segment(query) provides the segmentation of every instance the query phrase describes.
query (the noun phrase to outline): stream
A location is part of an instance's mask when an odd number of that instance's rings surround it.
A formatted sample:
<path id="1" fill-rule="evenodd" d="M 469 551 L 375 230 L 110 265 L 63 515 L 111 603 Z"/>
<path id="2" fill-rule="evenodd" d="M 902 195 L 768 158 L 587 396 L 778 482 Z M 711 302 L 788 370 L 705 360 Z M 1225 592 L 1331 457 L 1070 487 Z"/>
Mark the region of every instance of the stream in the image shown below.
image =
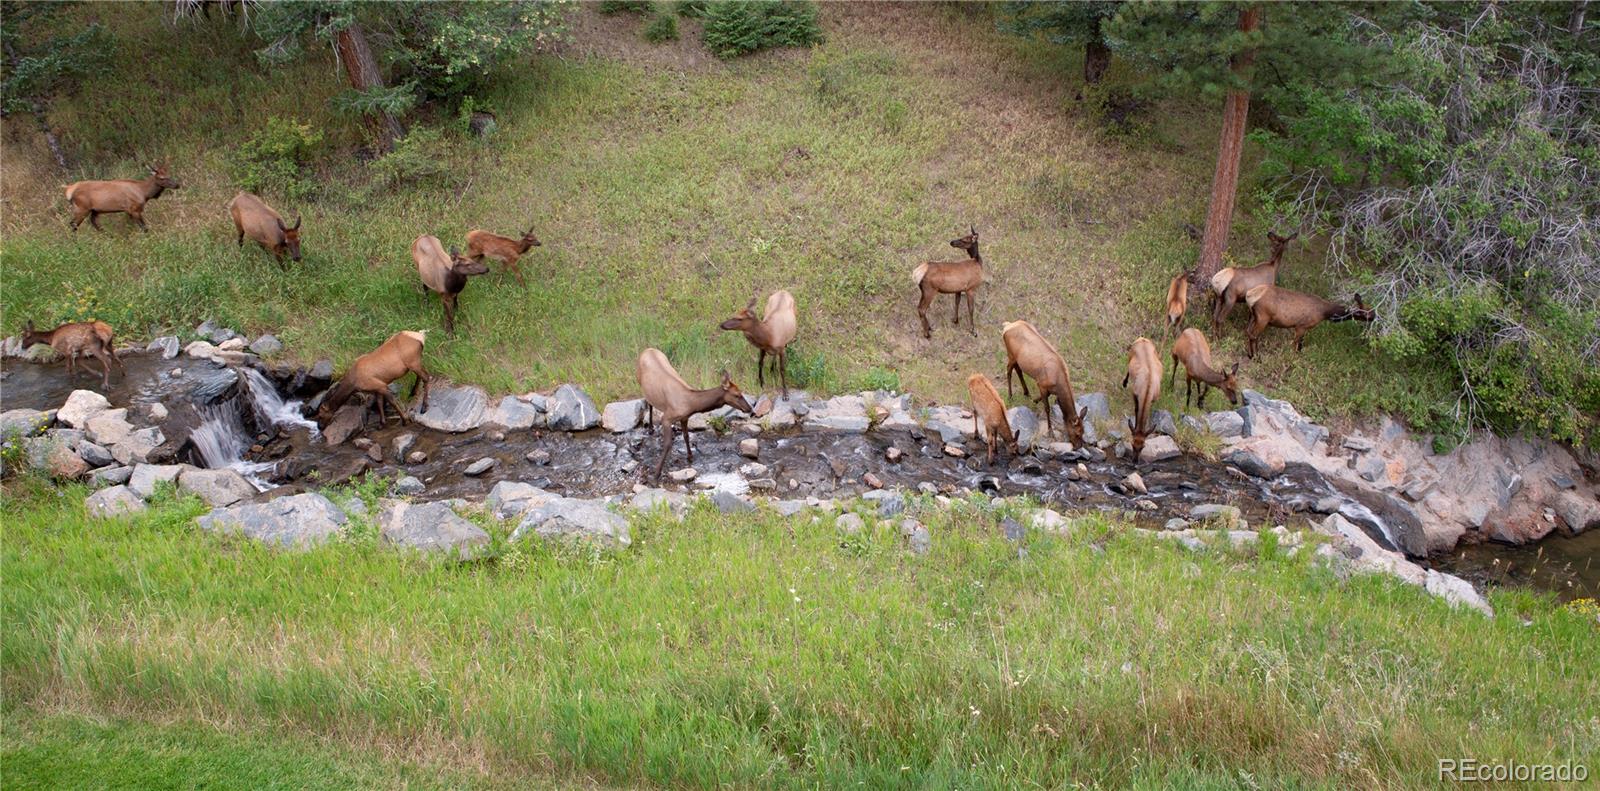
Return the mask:
<path id="1" fill-rule="evenodd" d="M 497 481 L 517 480 L 574 497 L 595 498 L 630 492 L 655 469 L 661 437 L 642 427 L 619 435 L 598 428 L 578 433 L 537 429 L 503 433 L 490 426 L 453 434 L 395 422 L 379 427 L 375 412 L 361 433 L 384 451 L 379 462 L 352 441 L 330 448 L 302 410 L 329 383 L 309 378 L 303 370 L 232 368 L 184 356 L 163 361 L 158 353 L 123 352 L 127 374 L 113 373 L 111 390 L 102 392 L 114 405 L 135 409 L 162 402 L 169 416 L 159 423 L 177 460 L 203 467 L 236 469 L 262 491 L 284 493 L 338 484 L 369 472 L 387 476 L 413 475 L 424 482 L 428 499 L 485 497 Z M 885 487 L 956 494 L 968 489 L 1006 496 L 1032 495 L 1063 512 L 1103 511 L 1158 530 L 1172 517 L 1188 518 L 1194 506 L 1213 502 L 1237 506 L 1253 528 L 1281 524 L 1297 528 L 1335 509 L 1383 545 L 1395 546 L 1384 519 L 1304 465 L 1291 465 L 1274 480 L 1257 480 L 1230 466 L 1185 455 L 1139 468 L 1149 494 L 1127 493 L 1122 480 L 1134 469 L 1128 463 L 1094 452 L 1007 458 L 987 468 L 979 442 L 966 442 L 967 459 L 949 458 L 937 433 L 874 430 L 862 433 L 798 428 L 760 434 L 759 462 L 767 471 L 752 475 L 737 445 L 751 435 L 736 428 L 727 433 L 693 432 L 695 487 L 784 498 L 849 497 L 869 491 L 863 476 L 873 472 Z M 1563 598 L 1600 597 L 1600 532 L 1572 537 L 1556 535 L 1520 548 L 1488 543 L 1462 547 L 1421 562 L 1481 584 L 1532 586 Z M 82 374 L 69 382 L 64 364 L 5 359 L 0 367 L 0 409 L 59 407 L 74 389 L 95 389 L 100 377 Z M 427 461 L 403 464 L 395 443 L 408 433 L 416 438 L 405 450 L 425 452 Z M 486 456 L 498 462 L 485 474 L 469 477 L 463 469 Z M 681 435 L 675 439 L 667 470 L 686 466 Z M 891 445 L 902 452 L 898 463 L 885 461 Z"/>

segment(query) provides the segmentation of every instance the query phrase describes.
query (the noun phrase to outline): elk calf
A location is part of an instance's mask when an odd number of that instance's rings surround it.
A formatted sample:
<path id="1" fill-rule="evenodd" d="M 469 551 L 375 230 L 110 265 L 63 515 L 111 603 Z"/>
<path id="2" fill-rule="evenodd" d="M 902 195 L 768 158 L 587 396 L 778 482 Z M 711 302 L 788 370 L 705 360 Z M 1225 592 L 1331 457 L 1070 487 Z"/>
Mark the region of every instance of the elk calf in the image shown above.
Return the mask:
<path id="1" fill-rule="evenodd" d="M 446 254 L 439 239 L 431 235 L 421 235 L 414 242 L 410 250 L 420 278 L 425 287 L 440 296 L 445 312 L 444 329 L 452 335 L 459 294 L 464 290 L 469 276 L 487 273 L 488 269 L 484 263 L 461 256 L 454 247 Z"/>
<path id="2" fill-rule="evenodd" d="M 1196 269 L 1191 269 L 1177 275 L 1170 281 L 1166 299 L 1167 311 L 1167 322 L 1165 335 L 1169 336 L 1182 325 L 1187 308 L 1190 279 L 1195 275 Z"/>
<path id="3" fill-rule="evenodd" d="M 73 217 L 69 227 L 75 232 L 86 217 L 97 231 L 103 230 L 97 220 L 99 214 L 126 213 L 144 232 L 149 230 L 143 218 L 144 204 L 161 196 L 166 189 L 181 188 L 181 183 L 170 177 L 165 166 L 156 167 L 146 164 L 151 172 L 150 176 L 142 180 L 88 180 L 72 183 L 65 188 L 65 197 L 72 207 Z"/>
<path id="4" fill-rule="evenodd" d="M 1303 338 L 1308 331 L 1323 321 L 1340 322 L 1351 320 L 1369 322 L 1375 320 L 1375 311 L 1366 308 L 1359 294 L 1356 295 L 1356 307 L 1352 308 L 1312 295 L 1270 285 L 1252 288 L 1245 298 L 1252 315 L 1252 321 L 1247 329 L 1248 355 L 1253 360 L 1260 334 L 1269 326 L 1294 330 L 1293 344 L 1297 352 L 1303 350 Z"/>
<path id="5" fill-rule="evenodd" d="M 69 379 L 76 379 L 76 361 L 79 356 L 96 358 L 102 364 L 102 389 L 109 389 L 109 370 L 113 361 L 126 375 L 126 369 L 116 354 L 114 346 L 114 332 L 108 324 L 98 321 L 66 323 L 47 331 L 35 331 L 32 321 L 27 321 L 21 339 L 24 350 L 40 343 L 48 345 L 67 360 Z M 88 369 L 87 358 L 84 367 Z"/>
<path id="6" fill-rule="evenodd" d="M 1203 409 L 1211 387 L 1220 387 L 1232 405 L 1238 405 L 1238 385 L 1236 377 L 1239 367 L 1237 362 L 1226 374 L 1213 369 L 1208 341 L 1197 328 L 1186 328 L 1172 347 L 1173 368 L 1169 387 L 1174 385 L 1180 361 L 1186 371 L 1185 409 L 1189 404 L 1191 391 L 1195 382 L 1201 382 L 1200 394 L 1196 403 Z"/>
<path id="7" fill-rule="evenodd" d="M 515 276 L 520 284 L 526 283 L 517 265 L 519 258 L 531 248 L 542 245 L 531 227 L 518 239 L 497 235 L 488 231 L 477 229 L 470 230 L 466 237 L 466 257 L 481 262 L 486 256 L 498 261 Z"/>
<path id="8" fill-rule="evenodd" d="M 1137 464 L 1151 429 L 1150 421 L 1152 404 L 1159 398 L 1162 366 L 1154 345 L 1148 338 L 1140 337 L 1131 345 L 1127 369 L 1122 385 L 1124 389 L 1130 389 L 1134 402 L 1134 416 L 1129 422 L 1133 460 Z"/>
<path id="9" fill-rule="evenodd" d="M 376 405 L 381 422 L 388 423 L 384 408 L 385 401 L 393 407 L 402 424 L 407 422 L 405 411 L 395 400 L 389 389 L 389 385 L 409 372 L 417 375 L 413 391 L 421 387 L 420 411 L 427 411 L 430 377 L 423 366 L 422 355 L 425 343 L 425 331 L 402 331 L 390 337 L 375 350 L 357 358 L 342 379 L 325 396 L 317 412 L 317 423 L 325 427 L 344 404 L 357 392 L 369 393 Z"/>
<path id="10" fill-rule="evenodd" d="M 1275 284 L 1276 274 L 1287 244 L 1298 236 L 1297 232 L 1285 237 L 1269 232 L 1268 237 L 1271 247 L 1269 260 L 1254 267 L 1239 268 L 1229 267 L 1219 270 L 1211 279 L 1212 327 L 1214 336 L 1219 335 L 1221 323 L 1230 313 L 1236 303 L 1243 300 L 1248 291 L 1258 286 Z"/>
<path id="11" fill-rule="evenodd" d="M 967 383 L 973 404 L 975 436 L 985 440 L 987 452 L 987 465 L 993 466 L 998 444 L 1002 440 L 1013 456 L 1020 455 L 1019 446 L 1007 420 L 1005 406 L 992 382 L 982 373 L 974 373 L 968 377 Z M 980 417 L 987 436 L 979 430 Z"/>
<path id="12" fill-rule="evenodd" d="M 1004 325 L 1002 337 L 1007 353 L 1007 375 L 1008 397 L 1012 392 L 1012 374 L 1020 382 L 1025 395 L 1030 397 L 1024 375 L 1033 377 L 1040 391 L 1035 401 L 1041 403 L 1047 421 L 1047 434 L 1053 430 L 1050 397 L 1054 395 L 1063 415 L 1069 441 L 1076 447 L 1084 446 L 1083 422 L 1088 409 L 1076 410 L 1075 398 L 1065 361 L 1051 344 L 1028 321 L 1014 321 Z"/>
<path id="13" fill-rule="evenodd" d="M 959 325 L 961 298 L 966 295 L 970 330 L 976 336 L 973 312 L 975 291 L 985 281 L 986 277 L 979 250 L 978 234 L 973 226 L 968 236 L 951 241 L 950 245 L 966 251 L 970 257 L 967 261 L 949 262 L 928 261 L 918 265 L 911 274 L 920 291 L 920 299 L 917 310 L 925 338 L 931 338 L 931 328 L 925 312 L 939 293 L 955 294 L 953 324 Z"/>
<path id="14" fill-rule="evenodd" d="M 246 237 L 258 243 L 261 247 L 274 255 L 281 267 L 286 254 L 294 262 L 301 262 L 301 248 L 299 232 L 303 218 L 298 217 L 293 225 L 286 225 L 280 215 L 260 198 L 252 193 L 241 191 L 227 204 L 236 228 L 238 246 L 242 247 Z"/>
<path id="15" fill-rule="evenodd" d="M 748 304 L 718 326 L 723 330 L 737 330 L 743 332 L 747 340 L 758 349 L 758 387 L 764 387 L 763 371 L 767 355 L 771 355 L 782 385 L 782 395 L 788 397 L 786 374 L 786 346 L 793 341 L 797 333 L 796 301 L 787 290 L 777 290 L 767 298 L 763 317 L 758 320 L 752 313 L 757 297 L 752 297 Z"/>
<path id="16" fill-rule="evenodd" d="M 662 454 L 654 476 L 659 483 L 671 446 L 674 423 L 679 423 L 683 435 L 688 462 L 692 463 L 692 449 L 687 421 L 691 415 L 710 411 L 724 405 L 749 413 L 752 407 L 725 371 L 721 375 L 721 385 L 701 391 L 691 388 L 676 371 L 662 352 L 654 348 L 645 348 L 638 357 L 636 375 L 647 410 L 646 421 L 653 422 L 658 411 L 663 432 Z"/>

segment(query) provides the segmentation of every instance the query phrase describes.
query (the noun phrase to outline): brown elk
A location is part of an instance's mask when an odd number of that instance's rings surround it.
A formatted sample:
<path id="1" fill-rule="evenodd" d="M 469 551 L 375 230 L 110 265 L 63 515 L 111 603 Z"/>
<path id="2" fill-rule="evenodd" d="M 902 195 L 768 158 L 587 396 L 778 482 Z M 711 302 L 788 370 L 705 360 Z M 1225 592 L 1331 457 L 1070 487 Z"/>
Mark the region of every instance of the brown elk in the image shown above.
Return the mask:
<path id="1" fill-rule="evenodd" d="M 1167 322 L 1163 337 L 1168 337 L 1181 326 L 1187 310 L 1190 282 L 1197 269 L 1190 269 L 1179 274 L 1170 281 L 1166 299 L 1167 313 Z"/>
<path id="2" fill-rule="evenodd" d="M 279 213 L 254 194 L 240 190 L 227 205 L 236 228 L 238 246 L 242 247 L 246 237 L 258 243 L 261 247 L 274 255 L 281 267 L 285 255 L 295 262 L 301 261 L 301 248 L 299 231 L 303 218 L 298 217 L 293 225 L 286 225 Z"/>
<path id="3" fill-rule="evenodd" d="M 86 217 L 97 231 L 103 230 L 97 220 L 99 214 L 126 213 L 144 232 L 149 230 L 143 218 L 145 203 L 161 196 L 165 190 L 181 188 L 180 182 L 170 177 L 165 166 L 156 167 L 146 164 L 152 174 L 143 180 L 88 180 L 75 182 L 65 187 L 65 197 L 72 207 L 73 217 L 70 226 L 74 232 Z"/>
<path id="4" fill-rule="evenodd" d="M 986 441 L 987 464 L 992 466 L 996 457 L 997 445 L 1002 440 L 1013 456 L 1020 455 L 1019 445 L 1006 417 L 1006 408 L 996 388 L 986 376 L 980 373 L 974 373 L 968 377 L 967 383 L 973 403 L 974 421 L 974 435 Z M 979 418 L 988 436 L 979 431 Z"/>
<path id="5" fill-rule="evenodd" d="M 725 371 L 721 372 L 721 384 L 717 387 L 700 390 L 691 388 L 676 371 L 662 352 L 654 348 L 645 348 L 638 357 L 636 375 L 646 406 L 646 423 L 654 423 L 656 413 L 660 413 L 660 425 L 664 428 L 661 458 L 654 477 L 659 481 L 671 448 L 674 422 L 680 424 L 688 460 L 692 464 L 692 449 L 687 421 L 691 415 L 710 411 L 725 405 L 749 413 L 752 407 Z"/>
<path id="6" fill-rule="evenodd" d="M 1271 247 L 1270 259 L 1254 267 L 1228 267 L 1220 270 L 1211 278 L 1212 336 L 1219 336 L 1221 323 L 1230 313 L 1236 303 L 1244 300 L 1248 291 L 1258 286 L 1275 284 L 1277 271 L 1287 245 L 1298 236 L 1298 231 L 1285 237 L 1269 232 L 1268 237 Z"/>
<path id="7" fill-rule="evenodd" d="M 1007 395 L 1011 396 L 1013 373 L 1021 384 L 1026 397 L 1030 397 L 1024 375 L 1034 377 L 1040 393 L 1034 400 L 1042 405 L 1047 423 L 1047 433 L 1053 431 L 1050 396 L 1054 395 L 1062 412 L 1069 441 L 1076 447 L 1084 446 L 1084 421 L 1088 408 L 1078 410 L 1066 363 L 1055 348 L 1028 321 L 1014 321 L 1004 325 L 1002 337 L 1007 353 Z"/>
<path id="8" fill-rule="evenodd" d="M 542 245 L 531 227 L 518 240 L 479 229 L 470 230 L 466 237 L 466 257 L 480 262 L 487 257 L 498 261 L 517 278 L 520 285 L 526 283 L 517 265 L 520 257 L 530 249 Z"/>
<path id="9" fill-rule="evenodd" d="M 1180 361 L 1186 372 L 1185 408 L 1189 406 L 1191 391 L 1195 382 L 1201 383 L 1199 396 L 1196 403 L 1203 409 L 1211 387 L 1221 387 L 1230 403 L 1236 406 L 1239 402 L 1237 374 L 1240 365 L 1236 362 L 1225 374 L 1212 368 L 1211 352 L 1207 340 L 1199 330 L 1191 327 L 1184 330 L 1174 344 L 1171 351 L 1173 366 L 1169 387 L 1174 385 Z"/>
<path id="10" fill-rule="evenodd" d="M 453 247 L 447 255 L 438 237 L 424 234 L 418 237 L 411 247 L 411 253 L 416 265 L 419 276 L 424 286 L 440 296 L 444 307 L 445 315 L 444 325 L 446 332 L 453 334 L 453 329 L 459 294 L 464 290 L 469 276 L 487 273 L 488 268 L 484 263 L 461 256 Z"/>
<path id="11" fill-rule="evenodd" d="M 942 293 L 955 295 L 953 323 L 958 326 L 962 296 L 966 295 L 970 331 L 976 337 L 976 330 L 973 316 L 975 291 L 987 279 L 980 255 L 978 233 L 973 226 L 968 235 L 951 241 L 949 245 L 966 251 L 970 257 L 967 261 L 947 262 L 929 261 L 919 264 L 914 270 L 912 276 L 920 291 L 920 299 L 917 310 L 925 338 L 931 338 L 931 329 L 926 312 L 936 296 Z"/>
<path id="12" fill-rule="evenodd" d="M 376 405 L 381 422 L 388 423 L 383 406 L 386 402 L 393 407 L 402 424 L 407 422 L 405 411 L 395 400 L 388 386 L 409 372 L 416 375 L 415 391 L 420 388 L 420 411 L 427 412 L 430 377 L 423 366 L 422 355 L 425 343 L 425 331 L 402 331 L 393 335 L 373 351 L 359 357 L 354 361 L 345 375 L 325 396 L 317 412 L 317 422 L 322 426 L 326 426 L 342 406 L 357 392 L 369 393 Z"/>
<path id="13" fill-rule="evenodd" d="M 1270 285 L 1252 288 L 1245 298 L 1252 315 L 1252 321 L 1246 332 L 1248 344 L 1247 355 L 1253 360 L 1260 334 L 1269 326 L 1294 330 L 1293 344 L 1297 352 L 1303 350 L 1303 338 L 1309 330 L 1324 321 L 1339 322 L 1352 320 L 1370 322 L 1375 320 L 1375 312 L 1365 306 L 1359 294 L 1356 295 L 1356 307 L 1352 308 L 1312 295 Z"/>
<path id="14" fill-rule="evenodd" d="M 76 360 L 80 355 L 86 358 L 84 367 L 92 373 L 92 368 L 88 367 L 87 358 L 92 356 L 102 363 L 102 387 L 109 390 L 109 370 L 113 362 L 126 374 L 126 369 L 118 357 L 114 347 L 114 332 L 107 323 L 96 321 L 66 323 L 47 331 L 35 330 L 32 322 L 28 320 L 22 333 L 21 341 L 24 350 L 40 343 L 47 345 L 66 358 L 70 379 L 76 379 Z"/>
<path id="15" fill-rule="evenodd" d="M 748 304 L 718 326 L 723 330 L 737 330 L 743 332 L 747 340 L 758 349 L 758 387 L 764 387 L 763 371 L 766 357 L 771 354 L 781 382 L 783 397 L 788 397 L 786 374 L 786 346 L 795 339 L 797 332 L 796 305 L 793 296 L 787 290 L 779 290 L 772 293 L 767 299 L 763 316 L 759 321 L 752 312 L 757 299 L 753 295 Z"/>
<path id="16" fill-rule="evenodd" d="M 1153 343 L 1145 337 L 1140 337 L 1131 345 L 1126 374 L 1122 382 L 1123 389 L 1130 389 L 1134 402 L 1134 416 L 1129 422 L 1133 459 L 1137 463 L 1151 429 L 1151 407 L 1159 396 L 1162 366 Z"/>

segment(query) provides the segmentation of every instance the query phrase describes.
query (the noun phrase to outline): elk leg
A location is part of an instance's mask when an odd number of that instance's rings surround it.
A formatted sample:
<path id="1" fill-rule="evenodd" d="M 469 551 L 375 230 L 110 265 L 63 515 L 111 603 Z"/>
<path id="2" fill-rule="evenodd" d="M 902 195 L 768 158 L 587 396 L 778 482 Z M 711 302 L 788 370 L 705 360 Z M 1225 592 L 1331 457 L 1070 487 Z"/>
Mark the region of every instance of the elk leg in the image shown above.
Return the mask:
<path id="1" fill-rule="evenodd" d="M 75 204 L 73 206 L 73 216 L 69 224 L 72 231 L 76 232 L 79 226 L 87 216 L 87 212 Z"/>
<path id="2" fill-rule="evenodd" d="M 520 286 L 525 286 L 526 282 L 516 259 L 507 262 L 505 269 L 515 276 Z"/>
<path id="3" fill-rule="evenodd" d="M 1173 361 L 1169 378 L 1168 390 L 1173 389 L 1175 385 L 1175 377 L 1180 362 L 1178 357 L 1174 354 L 1172 358 Z"/>
<path id="4" fill-rule="evenodd" d="M 969 331 L 975 338 L 977 334 L 974 316 L 975 304 L 975 294 L 968 293 L 966 301 L 969 323 Z"/>
<path id="5" fill-rule="evenodd" d="M 1206 398 L 1209 394 L 1211 387 L 1208 383 L 1202 383 L 1199 397 L 1197 401 L 1197 405 L 1201 410 L 1205 410 L 1205 402 Z"/>
<path id="6" fill-rule="evenodd" d="M 445 320 L 445 331 L 449 334 L 453 334 L 454 329 L 455 303 L 455 299 L 454 295 L 441 295 L 444 308 Z"/>
<path id="7" fill-rule="evenodd" d="M 242 226 L 237 226 L 237 247 L 242 248 L 243 243 L 245 235 Z"/>
<path id="8" fill-rule="evenodd" d="M 111 366 L 107 353 L 103 348 L 95 353 L 96 358 L 101 362 L 103 370 L 102 374 L 103 382 L 103 388 L 109 390 L 109 374 Z"/>
<path id="9" fill-rule="evenodd" d="M 658 485 L 661 479 L 665 463 L 671 451 L 673 427 L 670 422 L 663 421 L 661 425 L 663 432 L 663 438 L 661 454 L 661 458 L 658 463 L 655 477 Z"/>
<path id="10" fill-rule="evenodd" d="M 1294 347 L 1297 352 L 1303 352 L 1303 338 L 1309 330 L 1309 328 L 1305 328 L 1303 329 L 1297 329 L 1294 338 Z"/>
<path id="11" fill-rule="evenodd" d="M 421 411 L 426 412 L 428 408 L 428 401 L 429 387 L 431 378 L 426 373 L 419 364 L 418 368 L 412 369 L 416 376 L 421 389 Z M 415 392 L 416 386 L 413 389 Z"/>
<path id="12" fill-rule="evenodd" d="M 130 208 L 127 213 L 131 220 L 137 224 L 144 232 L 148 233 L 149 229 L 142 217 L 142 208 L 135 210 Z"/>
<path id="13" fill-rule="evenodd" d="M 786 347 L 777 353 L 777 357 L 783 398 L 787 401 L 788 395 L 786 369 Z"/>
<path id="14" fill-rule="evenodd" d="M 764 387 L 764 374 L 766 353 L 765 349 L 758 348 L 758 387 Z"/>
<path id="15" fill-rule="evenodd" d="M 958 326 L 959 324 L 959 317 L 963 292 L 956 292 L 954 296 L 954 307 L 952 324 Z"/>
<path id="16" fill-rule="evenodd" d="M 1265 328 L 1267 322 L 1259 318 L 1254 318 L 1252 322 L 1246 330 L 1247 342 L 1247 357 L 1253 360 L 1259 337 L 1262 332 Z"/>
<path id="17" fill-rule="evenodd" d="M 89 221 L 93 228 L 98 232 L 103 232 L 103 228 L 98 224 L 98 216 L 99 212 L 92 210 L 89 213 Z"/>
<path id="18" fill-rule="evenodd" d="M 380 418 L 380 429 L 387 425 L 387 417 L 385 409 L 385 392 L 381 392 L 373 395 L 372 400 L 375 405 Z"/>
<path id="19" fill-rule="evenodd" d="M 691 433 L 687 425 L 687 417 L 681 421 L 681 430 L 685 444 L 688 463 L 692 464 L 692 448 L 690 435 Z"/>
<path id="20" fill-rule="evenodd" d="M 401 405 L 396 401 L 391 393 L 386 388 L 381 394 L 384 401 L 387 401 L 393 408 L 402 426 L 408 424 L 409 420 L 406 415 Z M 386 417 L 383 423 L 387 424 Z"/>
<path id="21" fill-rule="evenodd" d="M 1043 404 L 1043 409 L 1047 424 L 1047 431 L 1046 436 L 1053 434 L 1053 430 L 1051 410 L 1049 399 L 1051 394 L 1047 391 L 1043 391 L 1037 401 Z"/>
<path id="22" fill-rule="evenodd" d="M 645 411 L 645 418 L 646 428 L 653 432 L 657 430 L 654 420 L 654 408 L 647 400 L 644 405 Z"/>
<path id="23" fill-rule="evenodd" d="M 930 306 L 936 292 L 932 291 L 925 283 L 921 289 L 921 295 L 917 311 L 923 330 L 924 339 L 931 339 L 931 326 L 926 315 L 928 307 Z"/>
<path id="24" fill-rule="evenodd" d="M 1184 406 L 1185 412 L 1189 407 L 1190 400 L 1193 384 L 1193 380 L 1186 376 L 1185 404 Z"/>

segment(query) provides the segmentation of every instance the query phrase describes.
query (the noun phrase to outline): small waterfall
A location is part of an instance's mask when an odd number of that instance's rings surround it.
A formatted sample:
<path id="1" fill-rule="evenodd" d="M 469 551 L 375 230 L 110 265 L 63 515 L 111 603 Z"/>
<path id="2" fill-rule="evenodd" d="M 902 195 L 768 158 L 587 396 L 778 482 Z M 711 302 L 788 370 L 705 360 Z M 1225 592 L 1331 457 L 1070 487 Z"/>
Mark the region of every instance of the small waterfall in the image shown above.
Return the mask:
<path id="1" fill-rule="evenodd" d="M 1341 494 L 1335 493 L 1340 502 L 1338 513 L 1358 525 L 1365 523 L 1375 526 L 1381 534 L 1386 543 L 1388 549 L 1399 551 L 1401 546 L 1393 534 L 1387 522 L 1365 505 Z"/>
<path id="2" fill-rule="evenodd" d="M 273 384 L 264 374 L 253 368 L 242 369 L 244 387 L 249 395 L 258 426 L 302 428 L 308 429 L 315 438 L 320 432 L 315 421 L 302 416 L 303 401 L 284 401 Z"/>
<path id="3" fill-rule="evenodd" d="M 201 424 L 191 432 L 190 439 L 208 469 L 234 469 L 260 490 L 264 490 L 271 485 L 260 476 L 276 467 L 276 462 L 247 462 L 243 456 L 252 443 L 254 431 L 245 424 L 244 416 L 246 407 L 256 427 L 305 428 L 315 436 L 318 432 L 317 424 L 300 413 L 302 401 L 284 401 L 267 377 L 255 369 L 245 368 L 241 370 L 241 392 L 219 403 L 199 405 L 195 409 L 202 419 Z"/>

